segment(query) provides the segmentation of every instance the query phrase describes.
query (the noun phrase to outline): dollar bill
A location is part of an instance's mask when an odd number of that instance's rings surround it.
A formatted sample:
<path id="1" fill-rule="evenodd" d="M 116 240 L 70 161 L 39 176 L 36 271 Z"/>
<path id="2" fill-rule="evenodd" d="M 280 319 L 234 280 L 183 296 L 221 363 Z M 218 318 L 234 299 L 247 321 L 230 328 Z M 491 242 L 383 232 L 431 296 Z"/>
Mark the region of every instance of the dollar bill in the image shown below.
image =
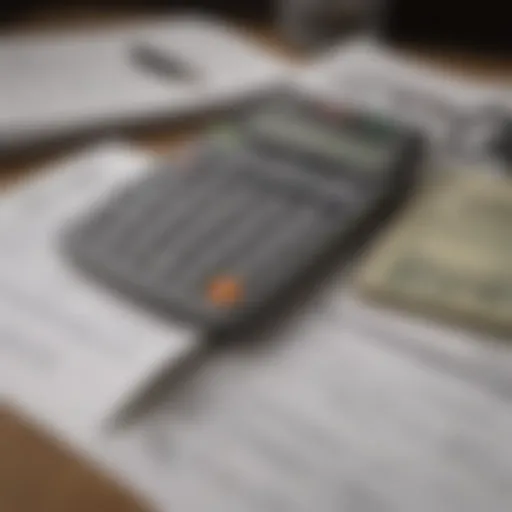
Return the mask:
<path id="1" fill-rule="evenodd" d="M 451 171 L 438 181 L 425 187 L 405 211 L 403 215 L 379 241 L 364 261 L 357 278 L 357 285 L 363 296 L 394 304 L 451 321 L 455 320 L 505 334 L 512 333 L 512 183 L 481 174 Z"/>

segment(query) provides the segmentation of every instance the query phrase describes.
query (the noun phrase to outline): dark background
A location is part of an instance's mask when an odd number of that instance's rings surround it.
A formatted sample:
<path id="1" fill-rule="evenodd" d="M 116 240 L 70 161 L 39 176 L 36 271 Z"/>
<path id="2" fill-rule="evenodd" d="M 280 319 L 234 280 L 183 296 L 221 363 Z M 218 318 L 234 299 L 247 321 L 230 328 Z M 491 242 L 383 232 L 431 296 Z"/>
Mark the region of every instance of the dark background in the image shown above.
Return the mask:
<path id="1" fill-rule="evenodd" d="M 258 22 L 270 21 L 274 13 L 275 2 L 271 0 L 76 0 L 72 2 L 74 8 L 106 9 L 129 10 L 135 8 L 164 13 L 166 9 L 173 10 L 178 8 L 189 9 L 199 8 L 223 15 L 235 19 L 242 19 Z M 70 3 L 62 0 L 5 0 L 0 11 L 0 22 L 9 23 L 16 20 L 22 16 L 26 16 L 31 10 L 39 11 L 46 9 L 69 9 Z"/>
<path id="2" fill-rule="evenodd" d="M 377 23 L 382 38 L 389 43 L 422 45 L 433 48 L 460 49 L 489 54 L 512 54 L 512 33 L 509 0 L 465 0 L 367 0 L 377 3 L 382 14 Z M 268 23 L 275 20 L 280 0 L 70 0 L 4 0 L 0 14 L 0 23 L 6 25 L 34 11 L 56 10 L 73 8 L 122 12 L 137 8 L 160 13 L 170 10 L 196 8 L 209 11 L 234 20 L 245 20 L 254 23 Z"/>
<path id="3" fill-rule="evenodd" d="M 508 0 L 487 0 L 483 1 L 473 0 L 388 0 L 387 11 L 384 17 L 385 22 L 382 28 L 383 38 L 389 42 L 398 43 L 413 43 L 444 48 L 457 48 L 488 53 L 512 53 L 512 41 L 511 6 Z"/>

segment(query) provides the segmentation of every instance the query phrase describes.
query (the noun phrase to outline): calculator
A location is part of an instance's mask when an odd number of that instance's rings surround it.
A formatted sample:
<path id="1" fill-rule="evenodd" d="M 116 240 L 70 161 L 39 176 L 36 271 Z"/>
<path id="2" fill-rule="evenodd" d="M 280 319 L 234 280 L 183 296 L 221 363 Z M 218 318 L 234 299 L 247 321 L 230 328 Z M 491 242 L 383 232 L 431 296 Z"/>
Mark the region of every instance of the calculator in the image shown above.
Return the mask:
<path id="1" fill-rule="evenodd" d="M 297 93 L 282 92 L 255 104 L 209 132 L 197 143 L 190 157 L 179 163 L 165 162 L 139 182 L 119 191 L 79 221 L 66 233 L 64 247 L 75 263 L 105 284 L 147 305 L 211 332 L 239 326 L 260 313 L 267 311 L 309 271 L 319 265 L 324 256 L 354 237 L 363 224 L 396 204 L 413 183 L 422 153 L 422 136 L 414 130 L 371 112 L 329 103 Z"/>

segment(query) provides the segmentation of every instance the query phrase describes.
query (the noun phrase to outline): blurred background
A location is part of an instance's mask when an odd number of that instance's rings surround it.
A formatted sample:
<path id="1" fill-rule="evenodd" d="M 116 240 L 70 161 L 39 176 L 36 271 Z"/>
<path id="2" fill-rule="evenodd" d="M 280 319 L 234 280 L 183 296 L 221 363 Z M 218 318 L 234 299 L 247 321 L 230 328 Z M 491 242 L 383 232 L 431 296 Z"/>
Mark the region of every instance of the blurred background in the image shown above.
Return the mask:
<path id="1" fill-rule="evenodd" d="M 293 43 L 310 48 L 322 46 L 368 21 L 369 12 L 374 5 L 371 0 L 267 0 L 240 2 L 233 0 L 154 0 L 150 1 L 120 0 L 82 2 L 78 1 L 71 3 L 60 0 L 26 0 L 16 1 L 8 0 L 0 15 L 3 31 L 15 28 L 17 23 L 42 25 L 45 21 L 49 23 L 64 19 L 84 22 L 88 19 L 104 19 L 148 15 L 167 14 L 184 10 L 192 10 L 213 13 L 234 21 L 248 23 L 254 26 L 276 27 Z"/>
<path id="2" fill-rule="evenodd" d="M 240 2 L 233 0 L 160 0 L 140 1 L 136 0 L 76 1 L 71 3 L 60 0 L 6 0 L 0 15 L 3 31 L 13 27 L 13 23 L 34 21 L 39 24 L 58 18 L 82 20 L 88 17 L 104 18 L 146 14 L 163 14 L 185 9 L 207 11 L 235 20 L 277 28 L 281 34 L 295 44 L 311 49 L 325 46 L 355 30 L 372 26 L 396 41 L 422 43 L 434 46 L 459 47 L 466 46 L 468 50 L 507 53 L 511 50 L 511 38 L 507 29 L 508 18 L 505 3 L 494 0 L 484 4 L 454 0 L 446 2 L 438 0 L 429 1 L 381 0 L 268 0 Z"/>

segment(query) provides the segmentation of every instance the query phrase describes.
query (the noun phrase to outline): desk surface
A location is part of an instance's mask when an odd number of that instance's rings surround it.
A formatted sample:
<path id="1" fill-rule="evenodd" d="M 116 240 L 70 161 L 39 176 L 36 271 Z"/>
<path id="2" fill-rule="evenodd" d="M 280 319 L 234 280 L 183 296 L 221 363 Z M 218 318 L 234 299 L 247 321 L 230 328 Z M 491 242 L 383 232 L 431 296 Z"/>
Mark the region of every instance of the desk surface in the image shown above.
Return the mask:
<path id="1" fill-rule="evenodd" d="M 55 441 L 44 437 L 32 426 L 27 424 L 6 410 L 0 410 L 0 511 L 5 512 L 143 512 L 149 510 L 127 493 L 107 478 L 83 464 Z"/>
<path id="2" fill-rule="evenodd" d="M 5 512 L 86 512 L 94 511 L 115 512 L 140 512 L 148 509 L 139 503 L 126 491 L 122 490 L 107 478 L 86 467 L 56 442 L 46 438 L 32 426 L 28 425 L 6 409 L 0 409 L 0 511 Z M 422 52 L 422 58 L 437 66 L 484 79 L 497 76 L 512 77 L 512 62 L 493 61 L 443 54 L 426 54 Z M 128 139 L 144 148 L 159 151 L 167 151 L 184 143 L 199 131 L 206 123 L 206 119 L 198 119 L 175 128 L 160 127 L 149 131 L 128 134 Z M 45 154 L 27 155 L 15 162 L 0 161 L 0 172 L 3 179 L 11 179 L 30 173 L 42 165 L 68 152 L 71 147 L 55 148 Z M 39 18 L 32 19 L 22 25 L 20 30 L 36 28 L 46 30 L 52 27 L 69 26 L 68 19 L 60 12 L 57 16 L 47 11 Z M 118 19 L 116 14 L 109 13 L 99 16 L 89 10 L 85 15 L 72 12 L 69 23 L 101 23 Z M 257 38 L 280 53 L 292 56 L 292 52 L 288 51 L 269 30 L 256 31 Z"/>

